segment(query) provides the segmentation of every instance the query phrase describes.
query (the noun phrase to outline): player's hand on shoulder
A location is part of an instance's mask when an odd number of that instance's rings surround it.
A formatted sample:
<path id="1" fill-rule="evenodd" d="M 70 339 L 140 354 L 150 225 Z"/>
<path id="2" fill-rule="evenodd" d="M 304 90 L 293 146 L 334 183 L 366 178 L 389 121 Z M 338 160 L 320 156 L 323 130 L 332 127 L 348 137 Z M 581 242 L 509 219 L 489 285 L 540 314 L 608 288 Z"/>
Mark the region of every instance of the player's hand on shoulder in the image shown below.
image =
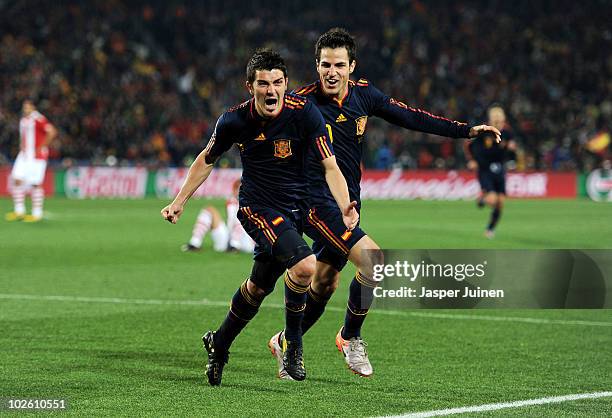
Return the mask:
<path id="1" fill-rule="evenodd" d="M 478 137 L 477 136 L 482 133 L 487 133 L 487 132 L 492 134 L 495 135 L 496 141 L 497 143 L 501 142 L 501 132 L 496 128 L 492 126 L 486 125 L 478 125 L 470 128 L 469 135 L 470 138 Z"/>
<path id="2" fill-rule="evenodd" d="M 183 205 L 178 204 L 173 202 L 165 207 L 161 210 L 161 214 L 164 219 L 171 223 L 176 224 L 179 218 L 183 212 Z"/>
<path id="3" fill-rule="evenodd" d="M 467 163 L 467 168 L 470 170 L 474 171 L 478 169 L 478 163 L 474 160 L 469 160 Z"/>
<path id="4" fill-rule="evenodd" d="M 356 201 L 352 201 L 343 211 L 343 221 L 348 230 L 352 230 L 356 227 L 359 220 L 359 215 L 356 209 L 357 203 Z"/>

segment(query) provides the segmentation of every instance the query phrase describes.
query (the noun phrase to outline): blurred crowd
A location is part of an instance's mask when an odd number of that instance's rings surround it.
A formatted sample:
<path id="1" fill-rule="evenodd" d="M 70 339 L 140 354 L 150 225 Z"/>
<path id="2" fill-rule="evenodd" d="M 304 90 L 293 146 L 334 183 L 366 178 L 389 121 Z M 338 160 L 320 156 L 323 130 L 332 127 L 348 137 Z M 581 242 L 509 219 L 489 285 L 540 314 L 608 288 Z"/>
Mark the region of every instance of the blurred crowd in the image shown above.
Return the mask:
<path id="1" fill-rule="evenodd" d="M 304 1 L 269 2 L 228 0 L 172 1 L 65 0 L 53 2 L 38 0 L 13 1 L 0 0 L 0 163 L 14 158 L 18 149 L 17 131 L 21 102 L 32 97 L 41 111 L 55 124 L 60 133 L 52 146 L 51 158 L 66 164 L 83 161 L 99 164 L 143 164 L 154 166 L 189 164 L 206 143 L 217 117 L 228 107 L 249 98 L 244 86 L 246 62 L 255 47 L 268 46 L 280 50 L 288 62 L 291 89 L 315 81 L 314 44 L 319 34 L 334 26 L 345 26 L 358 41 L 356 78 L 365 77 L 382 90 L 415 107 L 469 123 L 484 123 L 487 105 L 499 102 L 508 113 L 508 132 L 519 144 L 518 169 L 588 170 L 610 155 L 610 145 L 604 141 L 591 146 L 593 138 L 612 129 L 612 31 L 609 1 L 461 1 L 361 0 L 315 3 Z M 373 118 L 368 124 L 366 168 L 463 168 L 465 163 L 461 142 L 407 131 Z M 238 164 L 235 152 L 228 154 L 220 164 L 231 166 Z"/>

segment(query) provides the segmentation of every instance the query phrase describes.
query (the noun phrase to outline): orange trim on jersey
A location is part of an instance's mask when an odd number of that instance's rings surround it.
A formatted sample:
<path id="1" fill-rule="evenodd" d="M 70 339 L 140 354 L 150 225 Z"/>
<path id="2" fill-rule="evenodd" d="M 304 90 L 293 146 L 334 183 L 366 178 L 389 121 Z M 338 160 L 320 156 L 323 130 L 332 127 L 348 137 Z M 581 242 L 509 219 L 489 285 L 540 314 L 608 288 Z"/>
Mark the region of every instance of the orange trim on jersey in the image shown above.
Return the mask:
<path id="1" fill-rule="evenodd" d="M 270 242 L 274 243 L 277 239 L 277 236 L 273 230 L 263 216 L 260 215 L 255 213 L 254 215 L 256 219 L 258 219 L 263 224 L 265 229 L 269 232 L 272 237 L 272 241 Z"/>
<path id="2" fill-rule="evenodd" d="M 442 120 L 460 125 L 468 125 L 462 122 L 454 121 L 445 117 L 435 115 L 427 111 L 418 108 L 414 108 L 400 101 L 390 97 L 389 102 L 391 104 L 397 106 L 401 108 L 415 112 L 421 113 L 433 118 L 437 119 Z"/>
<path id="3" fill-rule="evenodd" d="M 307 101 L 303 100 L 293 97 L 287 97 L 289 96 L 285 97 L 285 104 L 287 105 L 294 106 L 298 108 L 302 108 L 305 106 L 306 102 Z"/>
<path id="4" fill-rule="evenodd" d="M 280 223 L 284 222 L 284 219 L 280 216 L 278 217 L 272 221 L 272 223 L 274 226 L 278 226 Z"/>
<path id="5" fill-rule="evenodd" d="M 265 219 L 260 215 L 256 213 L 253 213 L 252 216 L 253 219 L 258 221 L 261 226 L 260 228 L 266 235 L 271 243 L 274 244 L 277 239 L 276 235 Z"/>
<path id="6" fill-rule="evenodd" d="M 346 241 L 351 237 L 352 233 L 352 231 L 348 231 L 348 230 L 341 236 L 342 240 Z"/>
<path id="7" fill-rule="evenodd" d="M 318 137 L 316 140 L 315 138 L 315 143 L 317 144 L 317 148 L 319 148 L 319 152 L 323 158 L 324 159 L 325 159 L 329 156 L 325 155 L 325 151 L 323 151 L 323 147 L 321 147 L 321 140 L 320 142 Z"/>
<path id="8" fill-rule="evenodd" d="M 257 228 L 261 230 L 269 241 L 274 244 L 277 238 L 277 237 L 273 230 L 269 226 L 264 218 L 257 214 L 252 212 L 249 207 L 240 208 L 247 216 L 250 221 L 257 226 Z"/>
<path id="9" fill-rule="evenodd" d="M 291 98 L 285 98 L 285 102 L 287 102 L 294 105 L 303 105 L 306 103 L 303 101 L 298 100 Z"/>
<path id="10" fill-rule="evenodd" d="M 321 153 L 325 158 L 329 158 L 333 155 L 325 140 L 326 136 L 321 136 L 317 138 L 317 143 L 319 147 L 319 149 Z"/>
<path id="11" fill-rule="evenodd" d="M 348 84 L 346 90 L 346 91 L 342 99 L 338 99 L 334 98 L 333 99 L 338 105 L 341 109 L 342 108 L 344 101 L 347 97 L 348 97 L 350 89 Z M 349 85 L 351 82 L 351 80 L 349 80 Z"/>
<path id="12" fill-rule="evenodd" d="M 348 247 L 337 238 L 325 223 L 318 218 L 314 213 L 312 208 L 309 213 L 308 218 L 309 222 L 318 230 L 334 245 L 340 250 L 343 254 L 348 255 L 349 251 Z"/>
<path id="13" fill-rule="evenodd" d="M 317 89 L 317 83 L 315 83 L 302 87 L 294 92 L 297 94 L 301 95 L 305 95 L 310 93 Z"/>

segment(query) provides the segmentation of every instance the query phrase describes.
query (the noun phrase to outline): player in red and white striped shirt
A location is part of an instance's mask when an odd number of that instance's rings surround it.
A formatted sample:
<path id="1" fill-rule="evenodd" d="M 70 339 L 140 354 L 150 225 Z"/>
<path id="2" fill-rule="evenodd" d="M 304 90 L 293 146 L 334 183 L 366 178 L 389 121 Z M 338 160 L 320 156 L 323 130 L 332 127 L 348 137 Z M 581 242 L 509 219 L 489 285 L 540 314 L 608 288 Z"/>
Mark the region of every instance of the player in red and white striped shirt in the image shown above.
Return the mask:
<path id="1" fill-rule="evenodd" d="M 227 223 L 224 222 L 218 210 L 212 206 L 205 207 L 199 213 L 193 228 L 192 236 L 189 242 L 181 246 L 181 250 L 186 252 L 191 251 L 199 251 L 202 245 L 203 240 L 206 234 L 210 231 L 213 242 L 213 247 L 215 251 L 237 251 L 249 253 L 253 252 L 255 243 L 246 232 L 238 220 L 237 215 L 239 204 L 237 198 L 241 180 L 237 180 L 233 185 L 233 196 L 227 199 L 226 203 Z"/>
<path id="2" fill-rule="evenodd" d="M 5 218 L 9 221 L 22 220 L 26 222 L 36 222 L 42 220 L 43 212 L 44 191 L 42 186 L 46 169 L 48 154 L 48 146 L 57 134 L 56 128 L 48 121 L 46 117 L 39 113 L 31 100 L 24 100 L 22 108 L 23 116 L 20 121 L 19 127 L 20 141 L 20 151 L 17 157 L 11 174 L 13 181 L 12 195 L 14 202 L 14 211 L 7 214 Z M 32 208 L 32 215 L 26 215 L 25 198 L 27 188 L 31 188 Z"/>

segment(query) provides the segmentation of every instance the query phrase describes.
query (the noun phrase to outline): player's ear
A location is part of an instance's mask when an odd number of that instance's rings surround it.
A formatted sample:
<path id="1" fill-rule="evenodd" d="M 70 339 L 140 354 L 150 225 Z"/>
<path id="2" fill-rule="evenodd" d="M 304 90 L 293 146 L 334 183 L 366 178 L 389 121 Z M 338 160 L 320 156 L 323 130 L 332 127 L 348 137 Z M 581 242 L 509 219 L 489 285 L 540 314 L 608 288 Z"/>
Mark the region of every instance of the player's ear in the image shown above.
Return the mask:
<path id="1" fill-rule="evenodd" d="M 251 95 L 254 95 L 253 87 L 251 83 L 247 80 L 245 83 L 246 87 Z"/>
<path id="2" fill-rule="evenodd" d="M 354 59 L 349 66 L 349 74 L 352 74 L 356 66 L 356 62 Z"/>

